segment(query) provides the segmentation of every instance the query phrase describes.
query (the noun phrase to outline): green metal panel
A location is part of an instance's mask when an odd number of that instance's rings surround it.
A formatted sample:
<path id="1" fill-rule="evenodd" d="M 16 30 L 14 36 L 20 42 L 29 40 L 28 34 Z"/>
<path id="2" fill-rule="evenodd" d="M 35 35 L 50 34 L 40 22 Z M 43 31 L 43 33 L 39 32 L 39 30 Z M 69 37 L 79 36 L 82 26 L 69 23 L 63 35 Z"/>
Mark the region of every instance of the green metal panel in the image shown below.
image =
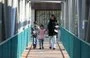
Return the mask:
<path id="1" fill-rule="evenodd" d="M 70 57 L 71 58 L 90 58 L 90 44 L 80 39 L 73 34 L 68 31 L 65 29 L 61 27 L 60 29 L 61 31 L 60 30 L 61 34 L 61 40 L 64 46 L 68 53 Z"/>
<path id="2" fill-rule="evenodd" d="M 17 53 L 18 57 L 16 58 L 20 58 L 21 54 L 20 56 L 21 53 L 21 49 L 22 47 L 21 44 L 22 44 L 21 41 L 23 40 L 19 40 L 20 39 L 22 39 L 21 35 L 23 34 L 18 34 L 17 38 L 18 37 L 18 43 L 17 42 L 18 46 Z"/>
<path id="3" fill-rule="evenodd" d="M 16 35 L 11 38 L 10 38 L 5 41 L 1 43 L 0 44 L 0 58 L 21 58 L 21 56 L 24 50 L 27 46 L 27 45 L 30 41 L 30 35 L 31 37 L 30 31 L 30 27 L 26 29 L 22 32 Z M 28 42 L 27 44 L 27 40 L 29 40 Z"/>
<path id="4" fill-rule="evenodd" d="M 2 54 L 3 50 L 3 47 L 0 46 L 0 57 L 2 58 L 3 56 L 3 52 Z"/>
<path id="5" fill-rule="evenodd" d="M 21 36 L 22 36 L 21 40 L 22 39 L 21 43 L 24 45 L 21 45 L 21 53 L 22 53 L 25 46 L 25 41 L 24 43 L 25 39 L 24 40 L 25 36 L 25 34 L 24 36 L 25 31 L 24 29 L 24 33 L 23 31 Z"/>
<path id="6" fill-rule="evenodd" d="M 90 45 L 84 44 L 86 42 L 81 42 L 82 46 L 81 44 L 82 50 L 81 48 L 82 54 L 81 52 L 82 58 L 90 58 Z"/>
<path id="7" fill-rule="evenodd" d="M 73 54 L 72 52 L 73 56 L 72 58 L 76 58 L 74 57 L 79 58 L 81 58 L 81 41 L 77 39 L 79 38 L 76 37 L 74 35 L 72 39 L 74 40 L 73 43 Z M 71 36 L 72 36 L 72 35 L 71 34 Z M 71 51 L 72 51 L 72 50 L 71 49 Z"/>

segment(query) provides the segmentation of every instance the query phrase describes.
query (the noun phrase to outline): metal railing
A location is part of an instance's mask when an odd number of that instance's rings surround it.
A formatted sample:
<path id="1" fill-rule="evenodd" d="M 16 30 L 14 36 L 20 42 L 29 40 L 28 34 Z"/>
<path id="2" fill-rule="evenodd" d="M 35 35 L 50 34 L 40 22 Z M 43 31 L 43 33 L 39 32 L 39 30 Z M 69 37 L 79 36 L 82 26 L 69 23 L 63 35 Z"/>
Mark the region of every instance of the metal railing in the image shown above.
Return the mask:
<path id="1" fill-rule="evenodd" d="M 23 52 L 27 46 L 30 41 L 30 27 L 26 29 L 22 32 L 18 34 L 17 34 L 10 38 L 1 43 L 0 44 L 0 58 L 21 58 L 21 56 Z"/>
<path id="2" fill-rule="evenodd" d="M 60 36 L 62 37 L 60 39 L 62 42 L 70 57 L 71 58 L 90 58 L 90 44 L 85 41 L 81 39 L 80 39 L 73 34 L 67 30 L 61 27 L 60 29 L 61 31 L 60 30 L 61 34 Z"/>

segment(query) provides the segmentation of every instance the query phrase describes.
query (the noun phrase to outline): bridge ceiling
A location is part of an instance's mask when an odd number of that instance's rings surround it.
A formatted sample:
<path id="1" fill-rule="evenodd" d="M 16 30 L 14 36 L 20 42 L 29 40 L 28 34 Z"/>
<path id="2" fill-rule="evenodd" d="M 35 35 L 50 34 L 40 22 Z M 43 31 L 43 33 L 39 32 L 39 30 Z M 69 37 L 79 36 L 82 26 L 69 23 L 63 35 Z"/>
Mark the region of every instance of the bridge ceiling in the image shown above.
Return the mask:
<path id="1" fill-rule="evenodd" d="M 57 2 L 62 1 L 64 0 L 29 0 L 32 2 L 40 2 L 47 1 L 51 2 L 52 1 L 56 2 L 59 1 Z"/>
<path id="2" fill-rule="evenodd" d="M 42 9 L 40 10 L 45 9 L 49 10 L 52 9 L 56 10 L 54 9 L 59 10 L 61 9 L 61 3 L 31 3 L 32 10 L 33 9 Z"/>

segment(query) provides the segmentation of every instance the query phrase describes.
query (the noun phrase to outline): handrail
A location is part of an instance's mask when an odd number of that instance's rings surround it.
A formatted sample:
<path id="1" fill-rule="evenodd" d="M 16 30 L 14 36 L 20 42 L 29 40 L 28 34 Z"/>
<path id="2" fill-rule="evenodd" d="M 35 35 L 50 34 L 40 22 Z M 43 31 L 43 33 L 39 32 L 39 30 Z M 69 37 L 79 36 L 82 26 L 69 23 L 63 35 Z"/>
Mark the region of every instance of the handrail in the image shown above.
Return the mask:
<path id="1" fill-rule="evenodd" d="M 4 44 L 5 43 L 11 39 L 24 31 L 24 30 L 8 38 L 0 43 L 0 45 Z M 28 29 L 27 27 L 26 29 Z"/>
<path id="2" fill-rule="evenodd" d="M 9 38 L 8 38 L 0 43 L 0 47 L 2 45 L 14 37 L 18 35 L 19 34 L 15 34 L 15 35 Z"/>
<path id="3" fill-rule="evenodd" d="M 61 31 L 60 30 L 61 34 L 61 38 L 60 39 L 62 42 L 70 57 L 71 58 L 90 58 L 90 43 L 87 42 L 81 39 L 80 39 L 72 33 L 64 28 L 62 27 L 60 27 Z"/>
<path id="4" fill-rule="evenodd" d="M 28 28 L 23 30 L 22 32 L 18 33 L 4 41 L 0 43 L 0 58 L 21 58 L 23 51 L 25 50 L 28 45 L 30 41 L 30 37 L 31 33 L 30 35 L 31 32 L 30 27 Z"/>
<path id="5" fill-rule="evenodd" d="M 59 27 L 64 29 L 65 29 L 65 30 L 78 39 L 86 44 L 90 46 L 90 43 L 87 42 L 79 38 L 74 34 L 66 29 L 62 27 Z"/>

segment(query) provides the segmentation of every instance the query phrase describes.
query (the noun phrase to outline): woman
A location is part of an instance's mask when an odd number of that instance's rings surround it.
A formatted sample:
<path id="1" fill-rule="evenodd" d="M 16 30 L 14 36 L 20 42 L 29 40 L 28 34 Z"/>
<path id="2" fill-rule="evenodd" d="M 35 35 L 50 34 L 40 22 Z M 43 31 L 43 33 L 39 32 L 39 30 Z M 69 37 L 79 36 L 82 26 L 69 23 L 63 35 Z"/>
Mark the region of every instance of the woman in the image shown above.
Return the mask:
<path id="1" fill-rule="evenodd" d="M 52 14 L 50 20 L 48 24 L 48 30 L 49 40 L 50 48 L 49 46 L 50 50 L 52 48 L 54 51 L 56 47 L 56 36 L 57 32 L 55 32 L 56 27 L 55 27 L 57 23 L 56 17 L 53 15 Z"/>

